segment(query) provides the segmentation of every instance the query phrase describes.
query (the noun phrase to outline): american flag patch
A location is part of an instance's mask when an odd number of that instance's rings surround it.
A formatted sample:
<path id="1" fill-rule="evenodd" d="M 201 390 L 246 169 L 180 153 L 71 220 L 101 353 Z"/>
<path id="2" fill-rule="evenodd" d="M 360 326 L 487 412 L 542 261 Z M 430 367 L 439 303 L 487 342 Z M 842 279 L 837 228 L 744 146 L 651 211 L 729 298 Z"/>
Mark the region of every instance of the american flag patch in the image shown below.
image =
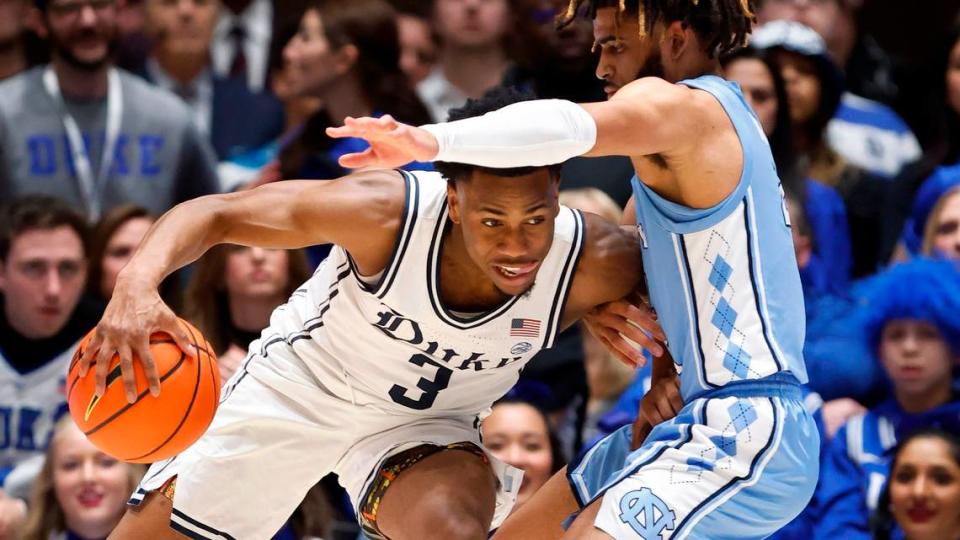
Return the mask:
<path id="1" fill-rule="evenodd" d="M 522 318 L 516 318 L 511 321 L 510 336 L 515 337 L 536 337 L 539 335 L 541 322 L 539 320 Z"/>

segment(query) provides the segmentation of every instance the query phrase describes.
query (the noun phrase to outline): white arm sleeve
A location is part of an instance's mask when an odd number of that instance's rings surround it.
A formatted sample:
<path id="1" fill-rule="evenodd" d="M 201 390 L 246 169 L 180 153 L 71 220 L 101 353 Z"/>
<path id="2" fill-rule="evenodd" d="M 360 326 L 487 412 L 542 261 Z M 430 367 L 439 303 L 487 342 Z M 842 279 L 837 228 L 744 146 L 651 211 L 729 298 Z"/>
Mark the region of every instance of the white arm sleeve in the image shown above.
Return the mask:
<path id="1" fill-rule="evenodd" d="M 596 141 L 596 122 L 583 107 L 569 101 L 559 100 L 538 100 L 516 103 L 481 116 L 447 123 L 421 126 L 436 137 L 440 150 L 434 160 L 478 165 L 493 168 L 508 168 L 557 164 L 585 153 L 592 149 Z"/>

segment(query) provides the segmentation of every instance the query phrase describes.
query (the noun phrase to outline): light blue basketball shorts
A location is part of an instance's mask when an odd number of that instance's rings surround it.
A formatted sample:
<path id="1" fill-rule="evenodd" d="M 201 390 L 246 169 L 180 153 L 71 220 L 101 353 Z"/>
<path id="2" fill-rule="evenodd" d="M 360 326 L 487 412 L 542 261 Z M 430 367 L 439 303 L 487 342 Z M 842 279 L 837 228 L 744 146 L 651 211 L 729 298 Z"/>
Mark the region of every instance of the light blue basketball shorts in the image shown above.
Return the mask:
<path id="1" fill-rule="evenodd" d="M 631 425 L 618 430 L 595 445 L 579 461 L 568 466 L 568 480 L 582 508 L 599 500 L 600 509 L 594 525 L 617 539 L 763 539 L 782 527 L 804 509 L 812 495 L 818 479 L 820 442 L 815 423 L 803 405 L 799 386 L 790 383 L 757 381 L 723 387 L 690 401 L 675 418 L 655 427 L 639 450 L 631 450 Z"/>

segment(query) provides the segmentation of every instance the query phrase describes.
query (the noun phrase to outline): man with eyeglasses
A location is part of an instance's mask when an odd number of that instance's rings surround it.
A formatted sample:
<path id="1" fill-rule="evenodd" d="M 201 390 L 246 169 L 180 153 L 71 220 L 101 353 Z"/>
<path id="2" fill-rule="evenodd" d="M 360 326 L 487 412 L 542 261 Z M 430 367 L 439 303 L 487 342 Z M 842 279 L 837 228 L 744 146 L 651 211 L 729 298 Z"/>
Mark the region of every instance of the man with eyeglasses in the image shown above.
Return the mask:
<path id="1" fill-rule="evenodd" d="M 159 214 L 180 202 L 218 190 L 213 153 L 196 130 L 186 106 L 172 94 L 152 86 L 136 77 L 112 67 L 118 34 L 118 13 L 123 7 L 122 0 L 34 0 L 39 33 L 50 43 L 51 64 L 40 66 L 0 83 L 0 199 L 9 200 L 32 192 L 61 197 L 94 220 L 115 205 L 132 202 Z"/>
<path id="2" fill-rule="evenodd" d="M 11 203 L 0 214 L 0 366 L 0 538 L 16 537 L 11 530 L 24 517 L 26 507 L 22 501 L 27 497 L 32 480 L 42 465 L 43 455 L 55 422 L 67 409 L 63 388 L 67 368 L 75 344 L 98 319 L 99 309 L 81 300 L 87 276 L 86 244 L 88 232 L 85 218 L 59 199 L 43 196 L 30 196 Z"/>

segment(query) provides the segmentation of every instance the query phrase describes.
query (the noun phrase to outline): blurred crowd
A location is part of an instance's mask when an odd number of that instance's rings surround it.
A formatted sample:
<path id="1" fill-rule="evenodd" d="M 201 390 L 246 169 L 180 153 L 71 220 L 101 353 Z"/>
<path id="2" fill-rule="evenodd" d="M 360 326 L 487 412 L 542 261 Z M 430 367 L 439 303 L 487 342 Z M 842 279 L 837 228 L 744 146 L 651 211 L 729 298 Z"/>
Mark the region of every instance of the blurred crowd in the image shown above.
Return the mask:
<path id="1" fill-rule="evenodd" d="M 326 180 L 346 174 L 337 157 L 364 147 L 361 140 L 327 138 L 325 130 L 351 116 L 391 116 L 414 125 L 444 120 L 448 110 L 499 85 L 519 86 L 540 96 L 582 102 L 603 100 L 604 65 L 597 66 L 590 21 L 583 17 L 558 32 L 553 24 L 567 0 L 32 0 L 0 0 L 0 412 L 0 539 L 103 539 L 115 525 L 142 470 L 100 453 L 65 416 L 65 370 L 77 342 L 99 319 L 121 269 L 153 222 L 172 206 L 194 197 L 296 178 Z M 956 1 L 888 2 L 877 0 L 763 0 L 756 3 L 759 24 L 747 46 L 722 58 L 725 78 L 738 82 L 771 145 L 785 194 L 806 305 L 807 404 L 822 428 L 821 477 L 811 505 L 775 538 L 960 538 L 960 18 Z M 633 420 L 650 382 L 649 367 L 637 370 L 621 365 L 590 335 L 574 327 L 534 360 L 481 426 L 490 451 L 526 472 L 518 505 L 600 437 Z M 291 251 L 221 245 L 163 283 L 162 296 L 179 314 L 196 324 L 216 349 L 223 381 L 230 378 L 276 307 L 309 277 L 330 247 Z M 627 158 L 576 158 L 562 165 L 562 203 L 619 221 L 633 171 Z M 317 485 L 276 538 L 358 538 L 351 507 L 333 477 Z"/>

